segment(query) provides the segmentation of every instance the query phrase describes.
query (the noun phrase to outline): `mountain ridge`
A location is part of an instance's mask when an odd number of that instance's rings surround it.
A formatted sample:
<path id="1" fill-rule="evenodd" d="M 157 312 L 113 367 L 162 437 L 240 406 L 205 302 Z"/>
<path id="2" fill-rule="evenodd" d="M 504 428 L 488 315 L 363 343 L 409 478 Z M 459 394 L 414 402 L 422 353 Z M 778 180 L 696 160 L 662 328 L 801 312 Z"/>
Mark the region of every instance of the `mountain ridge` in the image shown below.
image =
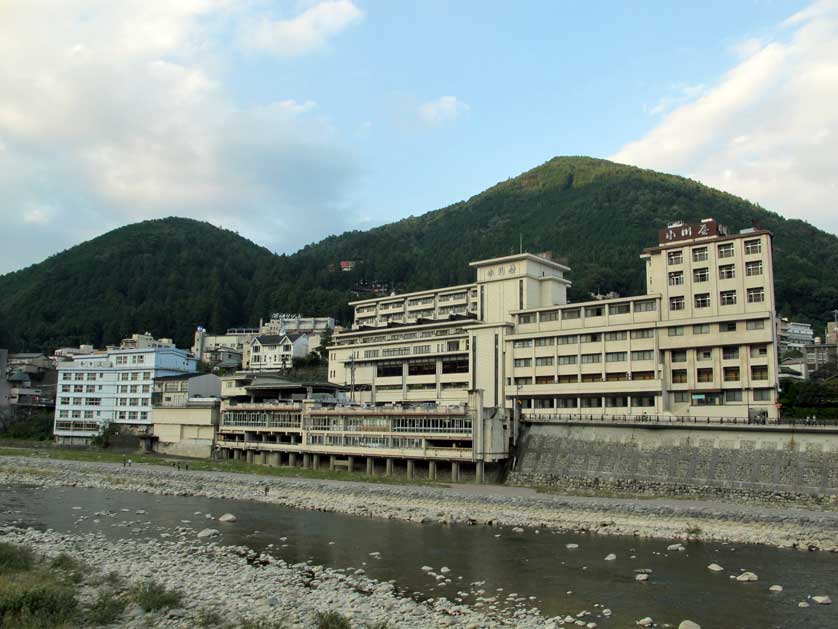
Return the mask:
<path id="1" fill-rule="evenodd" d="M 828 272 L 838 264 L 838 238 L 797 219 L 786 219 L 751 202 L 682 177 L 593 158 L 556 157 L 517 176 L 504 180 L 464 201 L 364 231 L 357 230 L 327 237 L 292 254 L 277 255 L 236 234 L 200 221 L 175 217 L 128 225 L 54 255 L 37 264 L 0 277 L 0 346 L 41 350 L 78 342 L 109 343 L 140 329 L 174 338 L 182 346 L 191 345 L 191 334 L 197 324 L 215 331 L 234 325 L 255 323 L 260 317 L 279 310 L 350 320 L 349 299 L 366 285 L 378 283 L 403 292 L 473 281 L 470 261 L 517 251 L 520 237 L 529 252 L 551 251 L 571 268 L 572 300 L 588 299 L 590 293 L 613 290 L 625 295 L 643 292 L 643 268 L 638 258 L 643 248 L 656 244 L 658 228 L 674 220 L 693 222 L 711 216 L 735 229 L 758 224 L 775 234 L 775 279 L 779 312 L 821 325 L 838 304 L 838 280 Z M 340 260 L 355 260 L 357 268 L 348 274 L 338 270 Z"/>

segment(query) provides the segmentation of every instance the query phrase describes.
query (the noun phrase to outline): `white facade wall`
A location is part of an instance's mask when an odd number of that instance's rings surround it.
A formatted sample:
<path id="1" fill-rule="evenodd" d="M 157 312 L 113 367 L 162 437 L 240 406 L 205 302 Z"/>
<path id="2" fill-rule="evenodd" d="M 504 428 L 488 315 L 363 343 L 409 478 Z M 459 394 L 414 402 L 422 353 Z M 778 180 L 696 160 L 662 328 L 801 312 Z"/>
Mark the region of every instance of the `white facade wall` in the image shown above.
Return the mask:
<path id="1" fill-rule="evenodd" d="M 185 350 L 174 348 L 156 348 L 150 349 L 112 350 L 84 356 L 59 364 L 58 369 L 54 434 L 59 438 L 90 438 L 99 433 L 101 426 L 110 423 L 141 426 L 151 426 L 151 402 L 154 378 L 196 371 L 196 362 Z"/>

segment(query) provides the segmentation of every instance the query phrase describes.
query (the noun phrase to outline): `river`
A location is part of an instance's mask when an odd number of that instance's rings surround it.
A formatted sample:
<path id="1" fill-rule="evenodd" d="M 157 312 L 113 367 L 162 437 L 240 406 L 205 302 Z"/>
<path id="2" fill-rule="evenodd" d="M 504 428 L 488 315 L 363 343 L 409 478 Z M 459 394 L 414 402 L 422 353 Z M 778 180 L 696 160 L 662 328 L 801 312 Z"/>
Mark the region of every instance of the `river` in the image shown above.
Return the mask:
<path id="1" fill-rule="evenodd" d="M 528 529 L 521 533 L 493 527 L 424 525 L 296 509 L 262 503 L 193 497 L 177 497 L 93 489 L 0 486 L 0 525 L 14 524 L 64 532 L 100 532 L 112 538 L 146 538 L 172 534 L 174 527 L 217 528 L 222 532 L 221 543 L 247 546 L 293 562 L 311 561 L 335 568 L 363 569 L 369 577 L 394 581 L 401 592 L 418 597 L 446 597 L 474 604 L 479 596 L 496 596 L 512 607 L 511 593 L 519 606 L 538 607 L 546 616 L 574 614 L 586 609 L 600 626 L 626 627 L 645 616 L 676 626 L 687 617 L 707 628 L 838 627 L 838 605 L 797 607 L 811 595 L 827 594 L 838 599 L 838 555 L 775 549 L 766 547 L 705 542 L 686 542 L 686 551 L 667 551 L 668 542 L 611 536 L 590 536 Z M 744 569 L 758 574 L 758 582 L 741 583 L 729 578 Z M 239 521 L 227 524 L 207 519 L 205 514 L 219 515 L 233 512 Z M 427 573 L 422 567 L 431 566 L 437 575 L 445 565 L 450 584 Z M 636 570 L 652 570 L 648 582 L 635 581 Z M 722 565 L 726 571 L 715 574 L 706 568 L 711 562 Z M 768 592 L 771 584 L 783 585 L 783 593 Z M 599 617 L 604 607 L 614 611 L 610 618 Z M 618 557 L 613 562 L 603 559 L 611 552 Z M 568 549 L 566 544 L 578 544 L 578 549 Z"/>

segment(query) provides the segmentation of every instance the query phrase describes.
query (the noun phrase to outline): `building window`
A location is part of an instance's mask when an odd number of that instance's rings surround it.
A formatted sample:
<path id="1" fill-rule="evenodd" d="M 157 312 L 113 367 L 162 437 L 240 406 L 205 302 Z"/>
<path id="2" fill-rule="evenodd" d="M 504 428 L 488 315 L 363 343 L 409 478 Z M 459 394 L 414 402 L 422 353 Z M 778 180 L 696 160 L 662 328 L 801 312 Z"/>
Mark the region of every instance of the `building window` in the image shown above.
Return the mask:
<path id="1" fill-rule="evenodd" d="M 577 358 L 574 354 L 570 356 L 558 356 L 558 365 L 562 366 L 565 365 L 575 365 Z"/>
<path id="2" fill-rule="evenodd" d="M 581 397 L 580 400 L 580 408 L 602 408 L 602 399 L 599 397 Z"/>
<path id="3" fill-rule="evenodd" d="M 731 279 L 735 278 L 735 265 L 731 264 L 726 265 L 721 265 L 719 268 L 719 278 L 723 280 L 726 279 Z"/>
<path id="4" fill-rule="evenodd" d="M 748 303 L 762 303 L 765 301 L 764 288 L 760 287 L 756 287 L 752 288 L 747 288 L 747 299 Z"/>
<path id="5" fill-rule="evenodd" d="M 528 348 L 532 347 L 533 343 L 533 339 L 525 339 L 521 340 L 517 340 L 513 341 L 513 348 L 518 349 L 524 348 Z"/>
<path id="6" fill-rule="evenodd" d="M 700 348 L 696 350 L 696 357 L 698 361 L 703 362 L 712 360 L 713 352 L 711 348 Z"/>
<path id="7" fill-rule="evenodd" d="M 434 375 L 436 372 L 436 361 L 432 360 L 413 360 L 408 362 L 408 376 L 425 375 Z"/>
<path id="8" fill-rule="evenodd" d="M 670 286 L 683 285 L 684 283 L 684 275 L 683 271 L 677 271 L 675 272 L 669 272 L 668 277 L 668 282 Z"/>
<path id="9" fill-rule="evenodd" d="M 601 354 L 581 354 L 581 364 L 592 364 L 601 362 Z"/>
<path id="10" fill-rule="evenodd" d="M 750 320 L 746 322 L 746 330 L 760 330 L 764 329 L 765 325 L 765 320 Z"/>
<path id="11" fill-rule="evenodd" d="M 633 371 L 630 377 L 634 380 L 655 380 L 655 371 Z"/>
<path id="12" fill-rule="evenodd" d="M 513 366 L 517 368 L 530 367 L 532 366 L 532 358 L 520 358 L 518 359 L 514 359 Z"/>
<path id="13" fill-rule="evenodd" d="M 740 372 L 739 367 L 725 367 L 723 371 L 724 381 L 727 382 L 738 382 L 740 379 Z"/>
<path id="14" fill-rule="evenodd" d="M 547 311 L 549 312 L 544 312 L 540 314 L 540 320 L 543 322 L 547 322 L 554 321 L 558 320 L 558 311 Z"/>
<path id="15" fill-rule="evenodd" d="M 567 336 L 563 336 L 557 337 L 557 344 L 559 345 L 572 344 L 576 344 L 578 341 L 578 335 L 569 335 Z"/>
<path id="16" fill-rule="evenodd" d="M 577 308 L 575 309 L 562 310 L 562 320 L 579 319 L 580 317 L 580 309 Z"/>
<path id="17" fill-rule="evenodd" d="M 709 293 L 699 294 L 695 295 L 695 308 L 699 309 L 704 308 L 708 308 L 710 305 L 710 298 Z"/>
<path id="18" fill-rule="evenodd" d="M 689 403 L 689 392 L 685 391 L 677 391 L 673 393 L 673 402 L 678 403 Z"/>
<path id="19" fill-rule="evenodd" d="M 767 345 L 755 345 L 750 347 L 750 358 L 763 358 L 767 356 Z"/>
<path id="20" fill-rule="evenodd" d="M 671 297 L 669 301 L 670 301 L 670 310 L 675 311 L 683 310 L 685 307 L 685 300 L 683 296 L 677 297 Z"/>
<path id="21" fill-rule="evenodd" d="M 620 303 L 618 304 L 613 304 L 609 305 L 608 309 L 609 315 L 615 315 L 626 314 L 630 312 L 630 303 Z"/>
<path id="22" fill-rule="evenodd" d="M 698 262 L 707 261 L 709 256 L 707 247 L 700 247 L 692 249 L 692 258 L 694 262 Z"/>
<path id="23" fill-rule="evenodd" d="M 739 347 L 724 347 L 723 350 L 723 360 L 734 360 L 739 358 Z"/>
<path id="24" fill-rule="evenodd" d="M 753 391 L 755 401 L 771 401 L 772 397 L 772 389 L 768 388 L 758 388 Z"/>
<path id="25" fill-rule="evenodd" d="M 641 350 L 639 351 L 631 351 L 631 357 L 633 361 L 653 360 L 653 350 Z"/>
<path id="26" fill-rule="evenodd" d="M 590 334 L 581 335 L 580 339 L 582 343 L 597 343 L 601 341 L 601 333 L 592 333 Z"/>
<path id="27" fill-rule="evenodd" d="M 627 332 L 623 331 L 617 332 L 611 332 L 605 333 L 605 341 L 621 341 L 627 339 Z"/>
<path id="28" fill-rule="evenodd" d="M 62 380 L 71 380 L 72 378 L 72 374 L 68 372 L 64 372 L 63 374 L 62 372 Z"/>
<path id="29" fill-rule="evenodd" d="M 519 315 L 518 320 L 520 325 L 521 324 L 528 324 L 533 323 L 534 319 L 534 316 L 530 314 L 525 314 L 527 315 Z"/>
<path id="30" fill-rule="evenodd" d="M 742 390 L 726 390 L 724 393 L 724 399 L 725 403 L 738 402 L 742 401 Z"/>
<path id="31" fill-rule="evenodd" d="M 578 375 L 559 375 L 557 378 L 557 382 L 560 384 L 569 384 L 574 383 L 574 384 L 578 382 Z"/>
<path id="32" fill-rule="evenodd" d="M 699 335 L 704 334 L 710 334 L 710 324 L 699 324 L 693 326 L 693 334 Z"/>
<path id="33" fill-rule="evenodd" d="M 728 258 L 734 256 L 734 243 L 727 243 L 725 244 L 718 245 L 718 258 Z"/>
<path id="34" fill-rule="evenodd" d="M 761 253 L 761 241 L 758 239 L 754 240 L 749 240 L 745 241 L 745 253 L 749 255 L 753 254 L 757 254 Z"/>
<path id="35" fill-rule="evenodd" d="M 677 265 L 683 263 L 683 252 L 679 250 L 680 251 L 672 251 L 668 252 L 667 256 L 668 264 L 671 265 Z"/>
<path id="36" fill-rule="evenodd" d="M 538 367 L 553 366 L 554 362 L 554 357 L 538 357 L 535 361 L 536 366 Z"/>
<path id="37" fill-rule="evenodd" d="M 687 358 L 687 354 L 686 350 L 672 350 L 671 353 L 671 362 L 675 363 L 686 362 Z"/>
<path id="38" fill-rule="evenodd" d="M 585 307 L 585 317 L 599 317 L 604 315 L 604 306 L 593 306 L 591 307 Z"/>
<path id="39" fill-rule="evenodd" d="M 687 384 L 687 371 L 684 369 L 677 369 L 672 371 L 672 383 L 677 384 Z"/>
<path id="40" fill-rule="evenodd" d="M 627 396 L 605 396 L 605 406 L 609 408 L 620 408 L 628 406 L 628 400 Z"/>
<path id="41" fill-rule="evenodd" d="M 697 371 L 697 381 L 700 383 L 711 383 L 713 380 L 713 368 L 699 368 Z"/>
<path id="42" fill-rule="evenodd" d="M 703 268 L 695 269 L 693 273 L 694 281 L 696 283 L 700 283 L 709 281 L 709 268 Z"/>
<path id="43" fill-rule="evenodd" d="M 655 403 L 655 399 L 654 396 L 632 396 L 632 407 L 641 407 L 645 408 L 654 407 Z"/>
<path id="44" fill-rule="evenodd" d="M 644 301 L 640 301 L 634 302 L 634 308 L 635 312 L 652 312 L 656 311 L 656 302 L 653 300 L 646 300 Z"/>
<path id="45" fill-rule="evenodd" d="M 736 305 L 736 290 L 731 290 L 729 291 L 724 291 L 720 292 L 720 304 L 723 306 Z"/>
<path id="46" fill-rule="evenodd" d="M 610 352 L 606 354 L 606 362 L 622 362 L 626 360 L 627 356 L 626 352 Z"/>
<path id="47" fill-rule="evenodd" d="M 761 365 L 756 366 L 751 366 L 751 380 L 768 380 L 768 370 L 767 366 Z"/>
<path id="48" fill-rule="evenodd" d="M 543 338 L 539 338 L 535 339 L 535 347 L 542 347 L 555 345 L 556 340 L 555 337 L 545 337 Z"/>
<path id="49" fill-rule="evenodd" d="M 654 329 L 641 329 L 639 330 L 632 330 L 630 335 L 632 339 L 639 339 L 654 338 Z"/>
<path id="50" fill-rule="evenodd" d="M 719 330 L 724 333 L 729 332 L 737 332 L 737 322 L 723 322 L 719 324 Z"/>
<path id="51" fill-rule="evenodd" d="M 745 269 L 746 267 L 746 276 L 758 276 L 763 274 L 763 265 L 761 260 L 752 261 L 746 262 Z"/>
<path id="52" fill-rule="evenodd" d="M 668 328 L 667 332 L 669 337 L 684 336 L 684 326 L 674 326 Z"/>

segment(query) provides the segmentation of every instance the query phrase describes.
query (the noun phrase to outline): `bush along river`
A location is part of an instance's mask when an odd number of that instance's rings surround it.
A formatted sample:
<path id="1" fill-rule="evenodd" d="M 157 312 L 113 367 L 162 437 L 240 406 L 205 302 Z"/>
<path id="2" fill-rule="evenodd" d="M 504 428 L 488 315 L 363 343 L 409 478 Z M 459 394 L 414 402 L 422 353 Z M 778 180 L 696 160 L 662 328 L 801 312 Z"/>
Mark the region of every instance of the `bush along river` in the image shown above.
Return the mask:
<path id="1" fill-rule="evenodd" d="M 672 540 L 563 531 L 556 528 L 424 523 L 297 508 L 265 502 L 63 486 L 52 483 L 23 484 L 0 478 L 0 540 L 25 545 L 51 556 L 63 551 L 102 573 L 117 572 L 130 583 L 151 579 L 183 593 L 177 607 L 148 613 L 135 606 L 127 608 L 118 626 L 212 626 L 212 622 L 244 627 L 246 618 L 275 623 L 250 626 L 317 626 L 317 612 L 336 611 L 357 627 L 504 626 L 527 627 L 583 626 L 587 627 L 672 626 L 715 628 L 838 627 L 838 605 L 830 605 L 829 595 L 838 595 L 838 556 L 828 552 L 811 552 L 721 541 L 700 541 L 702 531 L 692 530 L 692 539 Z M 269 491 L 283 491 L 281 483 Z"/>

